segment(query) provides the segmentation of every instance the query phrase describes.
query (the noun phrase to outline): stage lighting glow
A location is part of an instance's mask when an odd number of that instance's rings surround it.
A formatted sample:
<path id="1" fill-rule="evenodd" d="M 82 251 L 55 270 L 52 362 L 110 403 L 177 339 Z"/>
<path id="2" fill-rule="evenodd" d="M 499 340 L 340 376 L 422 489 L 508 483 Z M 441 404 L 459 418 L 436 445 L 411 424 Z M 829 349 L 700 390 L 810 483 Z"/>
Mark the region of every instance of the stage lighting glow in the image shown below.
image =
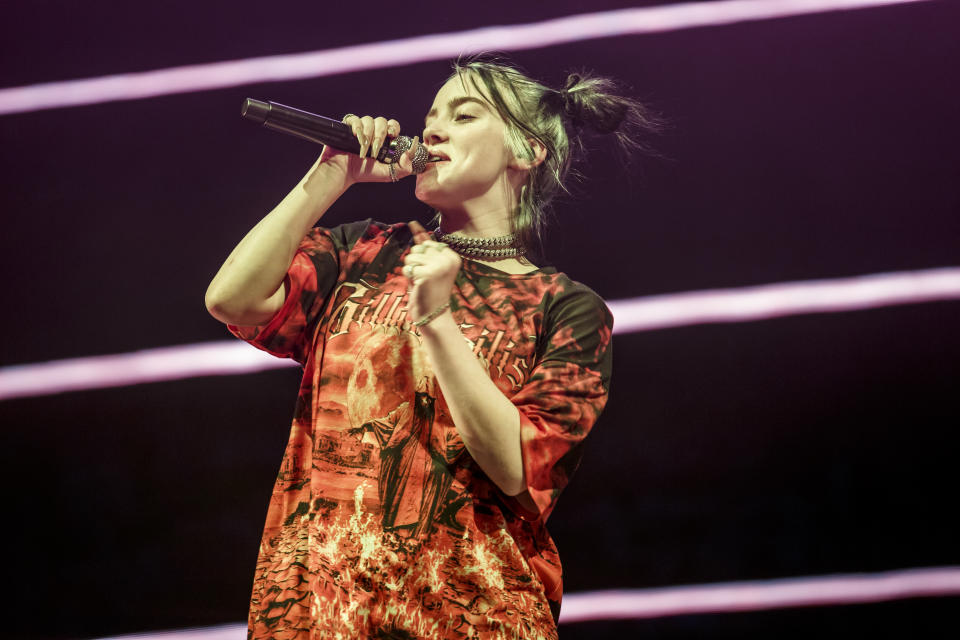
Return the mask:
<path id="1" fill-rule="evenodd" d="M 745 612 L 799 607 L 859 604 L 920 597 L 960 596 L 960 567 L 910 569 L 870 574 L 852 574 L 644 589 L 572 593 L 564 595 L 559 624 L 615 619 L 644 619 L 686 615 Z M 246 635 L 246 625 L 236 624 L 208 628 L 117 636 L 100 640 L 241 640 Z"/>
<path id="2" fill-rule="evenodd" d="M 915 0 L 719 0 L 712 2 L 693 2 L 634 8 L 576 15 L 525 24 L 487 27 L 316 51 L 183 66 L 143 72 L 121 74 L 0 89 L 0 115 L 216 89 L 258 83 L 298 80 L 358 71 L 400 66 L 426 61 L 451 59 L 461 54 L 492 50 L 511 51 L 532 49 L 592 39 L 673 31 L 698 27 L 707 27 L 833 11 L 858 9 L 927 1 Z"/>
<path id="3" fill-rule="evenodd" d="M 39 363 L 11 366 L 0 368 L 0 400 L 73 391 L 124 386 L 210 375 L 225 375 L 249 373 L 270 369 L 298 366 L 291 360 L 277 358 L 253 348 L 241 341 L 232 340 L 149 349 L 128 353 L 75 358 Z"/>
<path id="4" fill-rule="evenodd" d="M 569 595 L 564 597 L 559 623 L 612 619 L 639 619 L 711 613 L 728 613 L 802 607 L 859 604 L 918 597 L 951 596 L 960 595 L 960 566 L 893 571 L 873 574 L 856 574 L 672 587 L 657 589 L 604 591 Z"/>
<path id="5" fill-rule="evenodd" d="M 950 268 L 884 273 L 846 278 L 803 281 L 749 287 L 677 293 L 608 302 L 615 318 L 614 333 L 627 333 L 698 324 L 753 321 L 791 315 L 848 311 L 939 300 L 960 299 L 960 268 Z"/>
<path id="6" fill-rule="evenodd" d="M 687 292 L 608 302 L 614 316 L 614 333 L 629 333 L 700 324 L 753 321 L 790 315 L 850 311 L 905 304 L 960 299 L 960 267 L 877 274 L 839 279 L 793 282 L 753 287 Z M 78 358 L 0 368 L 0 400 L 89 389 L 129 385 L 200 376 L 238 374 L 297 365 L 290 360 L 275 358 L 237 340 L 143 350 L 132 353 Z"/>

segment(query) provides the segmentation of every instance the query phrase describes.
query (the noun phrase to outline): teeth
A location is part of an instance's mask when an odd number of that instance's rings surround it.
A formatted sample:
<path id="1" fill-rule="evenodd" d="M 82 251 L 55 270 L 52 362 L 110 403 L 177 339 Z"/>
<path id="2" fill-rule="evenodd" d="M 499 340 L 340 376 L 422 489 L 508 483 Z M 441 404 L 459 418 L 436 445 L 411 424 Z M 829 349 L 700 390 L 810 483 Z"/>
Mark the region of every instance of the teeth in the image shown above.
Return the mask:
<path id="1" fill-rule="evenodd" d="M 436 162 L 441 161 L 446 159 L 439 156 L 432 156 L 428 158 L 428 162 Z"/>

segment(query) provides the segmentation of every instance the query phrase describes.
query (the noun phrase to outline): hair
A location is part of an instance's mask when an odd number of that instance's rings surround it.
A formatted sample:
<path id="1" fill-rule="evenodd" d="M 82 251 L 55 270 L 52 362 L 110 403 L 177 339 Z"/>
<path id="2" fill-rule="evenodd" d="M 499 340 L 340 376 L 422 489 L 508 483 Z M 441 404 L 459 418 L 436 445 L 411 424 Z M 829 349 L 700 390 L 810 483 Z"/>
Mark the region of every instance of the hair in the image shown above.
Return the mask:
<path id="1" fill-rule="evenodd" d="M 497 110 L 507 126 L 507 144 L 517 158 L 533 160 L 536 156 L 529 140 L 535 140 L 546 149 L 546 159 L 531 169 L 521 191 L 517 209 L 511 219 L 512 232 L 528 251 L 540 246 L 546 216 L 555 197 L 569 191 L 566 182 L 576 164 L 587 155 L 585 140 L 590 134 L 611 135 L 622 152 L 649 151 L 642 138 L 661 129 L 661 120 L 637 100 L 621 95 L 618 84 L 614 80 L 585 71 L 569 74 L 563 87 L 555 90 L 533 79 L 518 67 L 493 54 L 481 54 L 455 60 L 453 77 L 472 84 Z"/>

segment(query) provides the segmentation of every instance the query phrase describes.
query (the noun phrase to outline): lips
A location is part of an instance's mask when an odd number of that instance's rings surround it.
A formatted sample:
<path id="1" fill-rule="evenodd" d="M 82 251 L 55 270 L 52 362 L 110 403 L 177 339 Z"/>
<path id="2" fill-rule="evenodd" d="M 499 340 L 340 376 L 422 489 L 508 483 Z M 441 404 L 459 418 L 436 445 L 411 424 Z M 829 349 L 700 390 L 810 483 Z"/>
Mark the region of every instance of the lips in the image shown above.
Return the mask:
<path id="1" fill-rule="evenodd" d="M 430 154 L 427 162 L 433 163 L 447 161 L 451 160 L 448 156 L 438 151 L 428 149 Z"/>

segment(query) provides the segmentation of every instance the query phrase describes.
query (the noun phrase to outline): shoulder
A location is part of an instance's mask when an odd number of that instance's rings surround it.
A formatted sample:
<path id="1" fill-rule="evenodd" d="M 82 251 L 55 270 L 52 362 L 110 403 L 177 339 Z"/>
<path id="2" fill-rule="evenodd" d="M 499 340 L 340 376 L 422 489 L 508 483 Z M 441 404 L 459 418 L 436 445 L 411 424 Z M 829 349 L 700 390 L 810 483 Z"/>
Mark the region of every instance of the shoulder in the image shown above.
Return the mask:
<path id="1" fill-rule="evenodd" d="M 572 323 L 591 325 L 598 329 L 612 330 L 613 320 L 612 313 L 602 297 L 586 285 L 570 278 L 565 273 L 557 272 L 549 276 L 548 294 L 545 298 L 546 304 L 546 316 L 549 324 L 556 326 L 568 325 Z"/>
<path id="2" fill-rule="evenodd" d="M 598 373 L 603 380 L 609 380 L 611 369 L 611 351 L 613 316 L 603 299 L 589 287 L 571 279 L 561 272 L 549 276 L 550 284 L 543 299 L 545 304 L 542 331 L 538 337 L 538 355 L 546 367 L 576 365 Z"/>
<path id="3" fill-rule="evenodd" d="M 328 247 L 332 244 L 335 249 L 350 251 L 354 250 L 358 245 L 369 246 L 383 246 L 389 243 L 396 243 L 408 245 L 412 242 L 412 235 L 406 223 L 398 223 L 390 224 L 377 221 L 368 218 L 331 227 L 315 227 L 309 231 L 302 244 L 302 248 L 317 247 Z"/>

